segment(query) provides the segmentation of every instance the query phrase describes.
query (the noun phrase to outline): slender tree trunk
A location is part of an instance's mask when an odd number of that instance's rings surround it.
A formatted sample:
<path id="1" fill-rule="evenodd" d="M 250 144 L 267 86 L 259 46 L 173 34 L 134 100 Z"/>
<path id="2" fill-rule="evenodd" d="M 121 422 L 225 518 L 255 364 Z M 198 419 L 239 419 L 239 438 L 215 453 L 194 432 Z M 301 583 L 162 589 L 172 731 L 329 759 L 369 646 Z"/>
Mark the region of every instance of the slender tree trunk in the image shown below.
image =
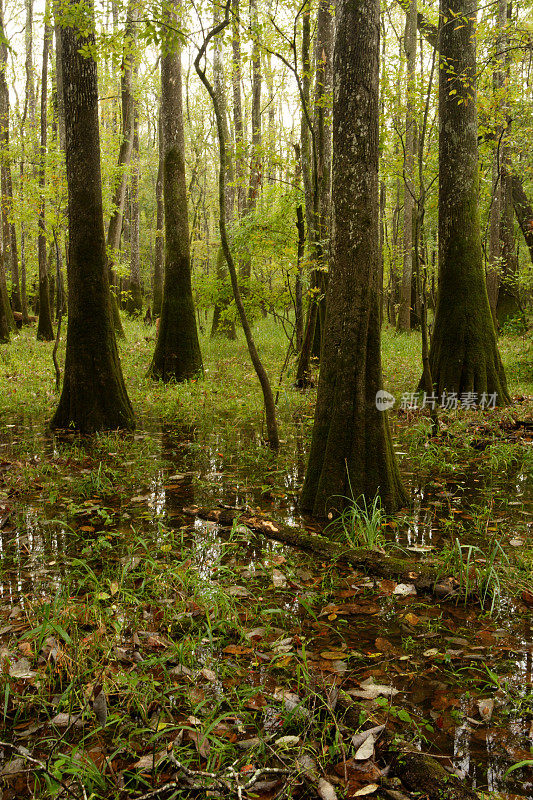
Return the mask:
<path id="1" fill-rule="evenodd" d="M 311 266 L 309 302 L 307 312 L 306 321 L 301 343 L 296 371 L 295 386 L 304 390 L 311 384 L 311 359 L 317 326 L 319 295 L 321 291 L 320 275 L 316 265 L 317 221 L 318 199 L 315 195 L 316 189 L 313 172 L 313 154 L 309 119 L 311 91 L 311 65 L 310 56 L 311 34 L 310 2 L 307 2 L 302 13 L 302 40 L 301 49 L 302 71 L 302 105 L 300 127 L 301 170 L 304 189 L 308 255 Z"/>
<path id="2" fill-rule="evenodd" d="M 310 6 L 305 7 L 302 17 L 302 84 L 303 104 L 308 110 L 302 109 L 301 131 L 302 151 L 302 164 L 306 202 L 306 214 L 309 254 L 312 262 L 311 277 L 311 296 L 301 350 L 297 366 L 296 385 L 304 389 L 310 381 L 310 359 L 312 354 L 319 359 L 325 320 L 326 294 L 328 281 L 329 233 L 331 210 L 331 151 L 330 108 L 333 42 L 333 20 L 330 2 L 320 0 L 317 13 L 317 30 L 315 51 L 316 77 L 313 104 L 313 132 L 309 129 L 310 96 Z"/>
<path id="3" fill-rule="evenodd" d="M 181 55 L 176 51 L 173 39 L 169 36 L 164 40 L 161 62 L 161 100 L 164 153 L 165 271 L 161 320 L 154 355 L 148 374 L 154 379 L 183 381 L 200 376 L 203 370 L 192 291 L 190 262 L 187 193 L 185 175 L 185 149 L 182 101 Z M 172 27 L 176 25 L 175 7 L 169 7 L 167 20 Z"/>
<path id="4" fill-rule="evenodd" d="M 140 266 L 140 216 L 139 193 L 140 165 L 139 142 L 139 129 L 138 110 L 136 107 L 135 111 L 133 151 L 133 165 L 131 181 L 131 225 L 130 248 L 130 273 L 126 305 L 128 315 L 136 315 L 142 313 L 142 292 Z"/>
<path id="5" fill-rule="evenodd" d="M 45 21 L 44 35 L 41 90 L 41 129 L 39 179 L 39 185 L 41 194 L 39 216 L 38 251 L 39 277 L 39 315 L 37 333 L 37 339 L 45 341 L 53 341 L 55 337 L 52 324 L 52 316 L 50 304 L 50 289 L 48 273 L 47 256 L 46 221 L 46 202 L 45 198 L 46 178 L 47 130 L 47 103 L 49 43 L 50 43 L 51 29 L 49 23 Z M 48 14 L 48 6 L 45 12 L 45 20 Z"/>
<path id="6" fill-rule="evenodd" d="M 412 289 L 413 241 L 413 214 L 415 206 L 414 157 L 416 146 L 416 127 L 417 123 L 416 102 L 416 53 L 417 31 L 417 0 L 410 0 L 409 10 L 406 17 L 404 44 L 406 57 L 406 111 L 404 165 L 404 224 L 403 247 L 403 266 L 400 303 L 398 314 L 398 330 L 407 332 L 411 329 Z"/>
<path id="7" fill-rule="evenodd" d="M 134 129 L 134 105 L 133 94 L 134 50 L 136 39 L 136 8 L 134 0 L 129 0 L 128 4 L 125 34 L 125 41 L 122 61 L 121 84 L 122 118 L 122 141 L 119 152 L 118 165 L 119 177 L 115 186 L 112 204 L 112 211 L 109 222 L 107 234 L 107 250 L 109 257 L 110 282 L 112 287 L 111 302 L 114 326 L 118 336 L 124 338 L 124 331 L 120 318 L 118 302 L 116 295 L 118 284 L 113 267 L 115 255 L 119 250 L 123 223 L 127 182 L 127 169 L 130 164 L 133 149 Z"/>
<path id="8" fill-rule="evenodd" d="M 320 517 L 341 509 L 350 496 L 372 501 L 378 491 L 384 505 L 390 509 L 398 508 L 406 499 L 396 463 L 386 413 L 376 408 L 376 395 L 382 386 L 381 374 L 378 281 L 379 202 L 378 197 L 379 100 L 379 0 L 340 0 L 337 4 L 337 25 L 334 62 L 333 149 L 333 229 L 331 274 L 328 288 L 326 324 L 311 449 L 301 500 L 303 508 Z"/>
<path id="9" fill-rule="evenodd" d="M 163 186 L 163 146 L 161 124 L 161 109 L 159 109 L 158 120 L 158 136 L 159 158 L 158 170 L 156 186 L 156 228 L 153 288 L 153 303 L 152 312 L 154 318 L 160 317 L 162 305 L 163 287 L 164 255 L 164 209 Z"/>
<path id="10" fill-rule="evenodd" d="M 495 331 L 489 304 L 483 266 L 478 205 L 478 134 L 476 100 L 475 0 L 441 0 L 439 116 L 440 122 L 439 153 L 439 285 L 434 330 L 430 352 L 430 367 L 437 394 L 450 393 L 474 393 L 478 403 L 485 395 L 494 395 L 498 404 L 506 404 L 509 400 L 504 371 L 497 345 Z"/>
<path id="11" fill-rule="evenodd" d="M 57 12 L 54 7 L 54 27 L 55 41 L 56 63 L 56 80 L 57 102 L 57 111 L 59 138 L 60 149 L 65 153 L 65 119 L 63 95 L 63 74 L 61 52 L 61 35 L 60 26 L 57 17 Z"/>
<path id="12" fill-rule="evenodd" d="M 2 190 L 2 200 L 1 207 L 3 248 L 0 266 L 0 305 L 2 309 L 0 316 L 5 319 L 7 330 L 14 329 L 15 324 L 7 289 L 6 270 L 10 266 L 11 254 L 11 233 L 8 215 L 8 202 L 6 202 L 5 171 L 6 167 L 9 163 L 9 91 L 6 77 L 7 63 L 7 42 L 4 30 L 3 6 L 0 1 L 0 137 L 0 155 L 2 162 L 1 176 Z M 0 321 L 0 341 L 7 341 L 9 334 L 4 328 L 4 324 Z"/>
<path id="13" fill-rule="evenodd" d="M 245 212 L 246 198 L 244 183 L 245 177 L 244 161 L 245 149 L 242 107 L 241 87 L 242 77 L 242 67 L 240 37 L 240 21 L 239 0 L 232 0 L 232 79 L 233 101 L 233 118 L 235 137 L 235 178 L 237 190 L 237 210 L 238 218 L 241 219 Z"/>
<path id="14" fill-rule="evenodd" d="M 252 52 L 251 56 L 252 72 L 252 96 L 251 119 L 252 132 L 251 137 L 251 155 L 248 194 L 246 205 L 246 214 L 250 215 L 254 213 L 258 202 L 262 180 L 262 146 L 261 123 L 261 95 L 262 83 L 260 37 L 257 0 L 250 0 L 250 24 L 252 35 Z M 250 283 L 252 267 L 251 255 L 248 250 L 241 259 L 240 274 L 245 284 Z M 244 285 L 243 290 L 249 289 Z"/>
<path id="15" fill-rule="evenodd" d="M 225 151 L 225 201 L 226 227 L 230 228 L 234 220 L 235 190 L 234 184 L 235 174 L 231 147 L 223 65 L 222 38 L 218 37 L 214 44 L 213 67 L 213 87 L 216 94 L 224 129 L 224 135 L 227 145 Z M 228 283 L 228 278 L 224 255 L 222 247 L 217 255 L 217 274 L 218 294 L 214 309 L 211 331 L 212 338 L 218 335 L 224 335 L 229 339 L 234 341 L 237 337 L 235 323 L 226 316 L 231 299 Z M 220 10 L 216 9 L 214 14 L 213 25 L 218 25 L 221 18 Z"/>
<path id="16" fill-rule="evenodd" d="M 51 424 L 55 428 L 73 428 L 86 434 L 101 429 L 134 428 L 134 417 L 123 379 L 111 314 L 109 280 L 104 227 L 101 184 L 97 73 L 96 62 L 79 51 L 94 48 L 94 33 L 84 37 L 72 26 L 61 27 L 61 46 L 63 63 L 66 134 L 66 163 L 68 191 L 69 252 L 68 265 L 68 320 L 65 367 L 61 398 Z"/>
<path id="17" fill-rule="evenodd" d="M 229 23 L 230 0 L 228 0 L 225 9 L 225 16 L 219 25 L 213 27 L 204 40 L 195 60 L 195 68 L 212 101 L 216 119 L 219 145 L 219 181 L 218 188 L 220 237 L 230 276 L 236 304 L 251 360 L 260 384 L 263 395 L 268 441 L 270 446 L 274 449 L 279 449 L 279 439 L 274 398 L 268 376 L 257 351 L 240 292 L 235 264 L 232 255 L 226 229 L 226 216 L 225 205 L 226 199 L 225 182 L 226 146 L 222 116 L 214 89 L 201 66 L 201 61 L 205 54 L 209 41 L 224 30 Z"/>

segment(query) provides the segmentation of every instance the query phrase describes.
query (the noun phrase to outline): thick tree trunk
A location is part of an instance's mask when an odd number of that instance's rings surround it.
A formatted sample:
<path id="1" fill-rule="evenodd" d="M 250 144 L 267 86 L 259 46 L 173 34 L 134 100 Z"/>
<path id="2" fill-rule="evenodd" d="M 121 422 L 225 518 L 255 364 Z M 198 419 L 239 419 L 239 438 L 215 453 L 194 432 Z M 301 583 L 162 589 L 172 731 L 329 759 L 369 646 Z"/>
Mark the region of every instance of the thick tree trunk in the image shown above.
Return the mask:
<path id="1" fill-rule="evenodd" d="M 72 428 L 87 433 L 103 429 L 134 428 L 134 417 L 123 379 L 111 314 L 109 280 L 102 204 L 98 107 L 97 67 L 93 58 L 82 55 L 79 50 L 94 46 L 94 34 L 84 38 L 71 26 L 61 28 L 61 38 L 64 79 L 64 99 L 66 130 L 66 164 L 68 189 L 69 254 L 68 265 L 68 324 L 63 388 L 59 404 L 51 423 L 54 428 Z"/>
<path id="2" fill-rule="evenodd" d="M 478 134 L 476 100 L 475 20 L 476 16 L 476 0 L 441 0 L 440 13 L 444 21 L 441 26 L 440 51 L 441 61 L 439 99 L 440 134 L 439 139 L 439 286 L 433 336 L 430 353 L 431 372 L 437 395 L 456 393 L 458 397 L 466 393 L 479 403 L 487 395 L 495 396 L 496 404 L 506 404 L 509 400 L 504 371 L 497 345 L 495 331 L 489 304 L 483 266 L 478 205 Z M 450 21 L 457 18 L 461 19 L 456 24 Z"/>
<path id="3" fill-rule="evenodd" d="M 159 160 L 156 187 L 156 224 L 153 287 L 153 296 L 152 313 L 154 318 L 160 317 L 161 313 L 163 292 L 164 254 L 164 207 L 163 184 L 163 146 L 161 124 L 161 108 L 158 115 L 158 132 Z"/>
<path id="4" fill-rule="evenodd" d="M 302 507 L 320 518 L 343 507 L 351 494 L 356 501 L 362 494 L 369 501 L 379 492 L 385 507 L 395 509 L 406 501 L 395 458 L 386 413 L 376 408 L 376 394 L 382 386 L 379 331 L 378 276 L 379 208 L 378 197 L 379 96 L 379 0 L 340 0 L 337 6 L 337 28 L 334 59 L 333 156 L 333 214 L 332 263 L 328 290 L 325 334 L 311 449 L 301 500 Z"/>
<path id="5" fill-rule="evenodd" d="M 39 315 L 37 333 L 37 339 L 45 341 L 53 341 L 55 337 L 52 324 L 52 315 L 50 301 L 50 289 L 48 273 L 47 256 L 46 221 L 46 202 L 45 198 L 46 178 L 47 130 L 47 96 L 49 45 L 51 34 L 50 24 L 45 23 L 44 35 L 41 92 L 41 132 L 39 178 L 39 186 L 41 194 L 39 216 L 38 251 L 39 279 Z"/>
<path id="6" fill-rule="evenodd" d="M 149 374 L 154 379 L 182 381 L 197 377 L 202 373 L 203 367 L 198 338 L 196 319 L 192 293 L 186 180 L 185 175 L 185 149 L 182 102 L 181 55 L 176 50 L 172 38 L 164 40 L 161 62 L 161 100 L 164 153 L 163 175 L 164 185 L 165 241 L 165 271 L 162 310 L 159 332 Z M 176 25 L 176 12 L 171 8 L 168 12 L 170 25 Z"/>
<path id="7" fill-rule="evenodd" d="M 409 332 L 411 328 L 412 290 L 413 256 L 413 213 L 415 208 L 414 159 L 416 148 L 416 129 L 417 121 L 416 98 L 416 52 L 417 30 L 417 0 L 411 0 L 406 18 L 404 45 L 406 57 L 406 106 L 404 163 L 403 168 L 404 188 L 403 267 L 400 300 L 397 322 L 399 331 Z"/>

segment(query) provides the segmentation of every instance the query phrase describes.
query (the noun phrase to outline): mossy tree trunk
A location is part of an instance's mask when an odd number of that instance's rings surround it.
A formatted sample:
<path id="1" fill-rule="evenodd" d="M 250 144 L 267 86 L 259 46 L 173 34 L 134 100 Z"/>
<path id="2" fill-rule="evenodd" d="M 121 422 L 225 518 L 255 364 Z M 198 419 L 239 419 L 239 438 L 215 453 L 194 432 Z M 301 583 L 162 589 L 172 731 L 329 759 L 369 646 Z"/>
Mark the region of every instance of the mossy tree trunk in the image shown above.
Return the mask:
<path id="1" fill-rule="evenodd" d="M 135 107 L 134 118 L 133 166 L 131 180 L 131 224 L 130 247 L 130 273 L 126 303 L 126 310 L 129 315 L 137 315 L 142 313 L 142 291 L 140 265 L 140 214 L 139 193 L 140 171 L 139 132 L 138 107 Z"/>
<path id="2" fill-rule="evenodd" d="M 46 180 L 47 125 L 47 95 L 49 46 L 51 35 L 51 28 L 48 22 L 45 22 L 43 49 L 42 78 L 41 87 L 41 136 L 39 174 L 40 202 L 38 231 L 38 265 L 39 287 L 39 314 L 37 332 L 37 339 L 45 341 L 51 341 L 55 338 L 52 323 L 52 313 L 50 301 L 50 289 L 47 259 L 46 219 L 46 202 L 45 198 Z M 45 14 L 49 13 L 47 7 Z"/>
<path id="3" fill-rule="evenodd" d="M 159 332 L 149 374 L 154 379 L 183 381 L 199 376 L 203 370 L 192 291 L 186 179 L 185 174 L 185 147 L 183 122 L 181 58 L 175 39 L 169 34 L 163 43 L 163 51 L 161 61 L 161 97 L 162 127 L 164 154 L 163 161 L 164 211 L 165 221 L 165 264 L 163 298 Z M 170 7 L 167 20 L 172 30 L 176 24 L 176 12 Z"/>
<path id="4" fill-rule="evenodd" d="M 376 393 L 382 387 L 380 348 L 379 293 L 378 281 L 379 263 L 378 143 L 379 139 L 379 0 L 340 0 L 337 6 L 337 25 L 333 79 L 333 213 L 331 267 L 327 297 L 326 322 L 311 449 L 301 500 L 302 508 L 322 518 L 332 510 L 340 510 L 352 493 L 355 499 L 362 495 L 371 501 L 378 491 L 387 509 L 398 508 L 406 499 L 395 459 L 386 413 L 376 408 Z"/>
<path id="5" fill-rule="evenodd" d="M 163 289 L 164 249 L 164 207 L 163 184 L 163 153 L 161 123 L 161 109 L 158 116 L 158 133 L 159 157 L 158 170 L 156 184 L 156 221 L 154 266 L 152 315 L 154 319 L 160 317 L 162 305 Z"/>
<path id="6" fill-rule="evenodd" d="M 498 349 L 493 321 L 489 304 L 483 264 L 478 203 L 478 131 L 476 101 L 476 57 L 475 34 L 476 0 L 441 0 L 439 116 L 440 124 L 439 149 L 439 285 L 434 330 L 430 353 L 431 374 L 437 394 L 456 392 L 459 396 L 466 392 L 475 393 L 479 401 L 484 394 L 496 395 L 496 402 L 503 405 L 509 401 L 504 371 Z"/>
<path id="7" fill-rule="evenodd" d="M 94 35 L 82 37 L 75 28 L 68 26 L 61 29 L 66 133 L 66 167 L 68 190 L 69 257 L 68 262 L 68 320 L 65 367 L 62 394 L 51 424 L 55 428 L 73 428 L 86 434 L 99 430 L 134 427 L 134 417 L 123 379 L 111 314 L 109 278 L 103 218 L 98 111 L 97 67 L 94 59 L 81 54 L 80 49 L 94 46 Z"/>

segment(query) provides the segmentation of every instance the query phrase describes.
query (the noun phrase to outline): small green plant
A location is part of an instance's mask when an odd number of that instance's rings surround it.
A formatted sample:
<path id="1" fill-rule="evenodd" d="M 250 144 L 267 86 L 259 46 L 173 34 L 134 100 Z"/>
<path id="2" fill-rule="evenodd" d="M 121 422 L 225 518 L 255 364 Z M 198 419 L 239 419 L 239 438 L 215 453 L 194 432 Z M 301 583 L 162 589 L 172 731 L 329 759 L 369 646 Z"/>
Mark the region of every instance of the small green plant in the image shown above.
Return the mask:
<path id="1" fill-rule="evenodd" d="M 386 545 L 386 540 L 384 535 L 385 515 L 381 503 L 380 497 L 377 495 L 369 505 L 363 495 L 356 500 L 350 499 L 347 505 L 343 510 L 339 518 L 331 524 L 337 529 L 340 525 L 341 536 L 354 547 L 363 547 L 374 550 L 382 550 Z"/>
<path id="2" fill-rule="evenodd" d="M 486 552 L 476 545 L 463 545 L 457 537 L 452 546 L 443 550 L 441 554 L 441 564 L 438 575 L 452 575 L 459 583 L 459 592 L 465 603 L 473 594 L 477 594 L 481 606 L 491 614 L 495 611 L 501 597 L 502 591 L 500 576 L 498 569 L 502 561 L 509 565 L 509 560 L 496 538 L 491 539 L 489 546 Z"/>

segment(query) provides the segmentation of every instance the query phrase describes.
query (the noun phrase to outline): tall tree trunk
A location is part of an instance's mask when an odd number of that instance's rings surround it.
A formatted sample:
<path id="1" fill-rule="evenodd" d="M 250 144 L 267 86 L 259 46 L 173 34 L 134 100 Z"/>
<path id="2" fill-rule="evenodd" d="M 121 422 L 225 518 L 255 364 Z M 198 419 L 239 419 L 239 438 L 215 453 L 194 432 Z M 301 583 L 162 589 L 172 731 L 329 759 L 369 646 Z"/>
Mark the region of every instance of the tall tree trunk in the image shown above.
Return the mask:
<path id="1" fill-rule="evenodd" d="M 261 123 L 261 93 L 262 85 L 260 35 L 257 0 L 250 0 L 250 23 L 252 39 L 252 50 L 251 59 L 252 71 L 251 144 L 251 152 L 248 194 L 246 205 L 246 214 L 253 214 L 256 208 L 259 197 L 262 179 L 262 146 Z M 251 253 L 247 251 L 241 260 L 240 269 L 241 277 L 245 283 L 249 283 L 251 276 Z M 245 285 L 244 290 L 248 289 Z"/>
<path id="2" fill-rule="evenodd" d="M 382 386 L 381 372 L 378 279 L 379 204 L 378 197 L 379 99 L 379 0 L 339 0 L 337 7 L 337 25 L 334 62 L 333 151 L 333 220 L 332 261 L 327 300 L 326 324 L 311 449 L 301 500 L 302 507 L 320 517 L 341 509 L 351 494 L 356 501 L 361 495 L 370 502 L 378 492 L 386 508 L 395 509 L 406 500 L 395 459 L 386 413 L 376 407 L 376 395 Z"/>
<path id="3" fill-rule="evenodd" d="M 37 333 L 37 339 L 45 341 L 51 341 L 55 338 L 52 323 L 52 316 L 50 302 L 50 289 L 48 273 L 47 256 L 46 221 L 46 202 L 45 198 L 46 180 L 47 128 L 47 100 L 49 47 L 51 32 L 51 28 L 47 20 L 48 14 L 48 4 L 45 13 L 41 91 L 41 129 L 39 175 L 40 200 L 39 219 L 38 246 L 39 292 L 39 315 Z"/>
<path id="4" fill-rule="evenodd" d="M 185 149 L 182 101 L 181 55 L 177 52 L 173 38 L 169 35 L 164 41 L 161 62 L 161 99 L 164 152 L 165 269 L 162 310 L 159 332 L 149 374 L 154 379 L 181 381 L 197 377 L 203 369 L 198 337 L 191 281 L 187 197 L 185 174 Z M 168 9 L 166 18 L 170 26 L 176 26 L 176 5 Z"/>
<path id="5" fill-rule="evenodd" d="M 139 131 L 138 108 L 135 109 L 133 152 L 133 165 L 131 181 L 131 224 L 130 247 L 130 273 L 126 305 L 127 313 L 131 315 L 141 314 L 142 310 L 142 294 L 140 264 L 140 216 L 139 193 L 140 165 L 139 142 Z"/>
<path id="6" fill-rule="evenodd" d="M 63 74 L 61 52 L 61 36 L 60 25 L 57 16 L 57 11 L 54 7 L 54 26 L 55 42 L 56 64 L 56 80 L 57 102 L 57 111 L 59 138 L 60 149 L 65 153 L 65 120 L 63 94 Z"/>
<path id="7" fill-rule="evenodd" d="M 225 183 L 226 146 L 222 116 L 218 103 L 216 92 L 210 83 L 201 64 L 210 40 L 223 31 L 229 23 L 230 0 L 227 1 L 224 19 L 207 34 L 194 62 L 196 71 L 211 97 L 216 118 L 219 147 L 219 174 L 218 191 L 220 237 L 230 276 L 236 305 L 247 344 L 249 354 L 262 390 L 264 403 L 268 442 L 273 449 L 279 449 L 279 439 L 274 398 L 268 376 L 257 351 L 240 292 L 235 264 L 232 255 L 226 229 L 226 215 L 225 204 L 226 200 Z"/>
<path id="8" fill-rule="evenodd" d="M 333 43 L 333 21 L 331 5 L 327 0 L 320 0 L 317 13 L 317 29 L 315 49 L 316 75 L 313 103 L 313 131 L 309 129 L 310 112 L 310 5 L 303 11 L 302 34 L 302 84 L 303 104 L 308 110 L 302 109 L 301 131 L 302 149 L 302 163 L 304 178 L 309 254 L 312 262 L 311 283 L 313 295 L 310 301 L 301 351 L 297 367 L 296 385 L 303 389 L 308 384 L 311 354 L 319 358 L 325 319 L 325 298 L 328 281 L 329 233 L 331 210 L 331 149 L 330 108 Z"/>
<path id="9" fill-rule="evenodd" d="M 308 1 L 302 11 L 302 38 L 301 49 L 302 71 L 302 104 L 300 126 L 301 171 L 304 189 L 308 255 L 311 266 L 309 302 L 296 371 L 295 386 L 304 389 L 309 385 L 311 380 L 310 365 L 318 318 L 318 296 L 321 292 L 320 275 L 316 265 L 317 221 L 318 201 L 314 179 L 314 144 L 311 140 L 310 118 L 311 78 L 311 63 L 310 56 L 311 34 L 310 2 Z"/>
<path id="10" fill-rule="evenodd" d="M 398 330 L 408 332 L 411 327 L 413 250 L 413 214 L 415 207 L 414 158 L 416 147 L 416 127 L 417 123 L 416 100 L 416 53 L 417 31 L 417 0 L 411 0 L 406 18 L 404 45 L 406 57 L 406 104 L 404 170 L 404 223 L 403 246 L 403 266 L 400 302 L 398 313 Z"/>
<path id="11" fill-rule="evenodd" d="M 134 417 L 123 379 L 111 314 L 109 280 L 104 227 L 101 184 L 97 73 L 96 62 L 82 51 L 94 49 L 94 33 L 84 36 L 64 21 L 61 30 L 61 42 L 64 82 L 64 100 L 66 131 L 66 163 L 68 191 L 69 252 L 68 265 L 68 320 L 65 367 L 62 394 L 51 424 L 55 428 L 73 428 L 85 433 L 101 430 L 134 427 Z M 70 0 L 70 7 L 76 8 L 75 0 Z"/>
<path id="12" fill-rule="evenodd" d="M 430 367 L 437 394 L 450 393 L 475 393 L 478 403 L 487 395 L 494 395 L 498 404 L 506 404 L 509 400 L 504 371 L 497 345 L 495 331 L 489 304 L 483 265 L 478 204 L 478 134 L 476 100 L 475 0 L 441 0 L 439 116 L 440 122 L 439 151 L 439 285 L 433 337 L 430 352 Z"/>
<path id="13" fill-rule="evenodd" d="M 0 155 L 2 162 L 1 176 L 2 190 L 1 216 L 2 220 L 2 236 L 3 244 L 0 268 L 0 304 L 2 308 L 1 316 L 5 319 L 8 330 L 15 327 L 13 314 L 7 290 L 6 271 L 10 264 L 11 256 L 11 232 L 8 214 L 8 205 L 6 201 L 5 172 L 5 166 L 9 164 L 9 92 L 6 75 L 7 65 L 7 41 L 4 30 L 3 5 L 0 1 L 0 136 Z M 0 322 L 0 340 L 5 341 L 10 337 L 3 328 L 3 323 Z"/>
<path id="14" fill-rule="evenodd" d="M 244 184 L 245 176 L 244 162 L 245 150 L 241 92 L 242 70 L 240 31 L 239 0 L 232 0 L 232 79 L 233 101 L 233 119 L 235 135 L 235 178 L 237 190 L 237 212 L 239 220 L 245 212 L 246 196 Z"/>
<path id="15" fill-rule="evenodd" d="M 133 149 L 134 129 L 134 109 L 133 88 L 134 56 L 133 51 L 136 40 L 136 24 L 137 14 L 134 0 L 128 1 L 121 75 L 122 131 L 122 140 L 119 152 L 117 165 L 119 174 L 113 194 L 112 209 L 107 232 L 107 250 L 109 258 L 110 283 L 112 287 L 111 302 L 114 326 L 118 336 L 123 337 L 124 332 L 120 317 L 117 295 L 118 285 L 113 267 L 115 255 L 119 250 L 123 223 L 127 181 L 127 169 L 130 164 Z M 115 4 L 113 4 L 113 14 L 115 20 Z"/>
<path id="16" fill-rule="evenodd" d="M 218 37 L 214 44 L 213 67 L 213 87 L 216 94 L 222 120 L 225 140 L 227 144 L 225 151 L 225 203 L 226 225 L 228 230 L 234 221 L 235 190 L 234 183 L 235 175 L 230 138 L 224 76 L 222 46 L 222 37 Z M 211 331 L 211 338 L 222 334 L 232 341 L 237 338 L 235 323 L 226 317 L 226 313 L 231 301 L 231 295 L 228 284 L 228 277 L 223 249 L 221 247 L 217 257 L 217 274 L 218 294 L 214 309 Z M 221 19 L 220 9 L 216 8 L 213 19 L 213 25 L 217 26 Z"/>
<path id="17" fill-rule="evenodd" d="M 163 290 L 164 250 L 164 209 L 163 186 L 163 148 L 161 118 L 161 107 L 158 116 L 158 147 L 159 151 L 158 168 L 156 187 L 156 226 L 154 268 L 153 287 L 153 301 L 152 312 L 154 318 L 160 317 L 161 313 Z"/>

